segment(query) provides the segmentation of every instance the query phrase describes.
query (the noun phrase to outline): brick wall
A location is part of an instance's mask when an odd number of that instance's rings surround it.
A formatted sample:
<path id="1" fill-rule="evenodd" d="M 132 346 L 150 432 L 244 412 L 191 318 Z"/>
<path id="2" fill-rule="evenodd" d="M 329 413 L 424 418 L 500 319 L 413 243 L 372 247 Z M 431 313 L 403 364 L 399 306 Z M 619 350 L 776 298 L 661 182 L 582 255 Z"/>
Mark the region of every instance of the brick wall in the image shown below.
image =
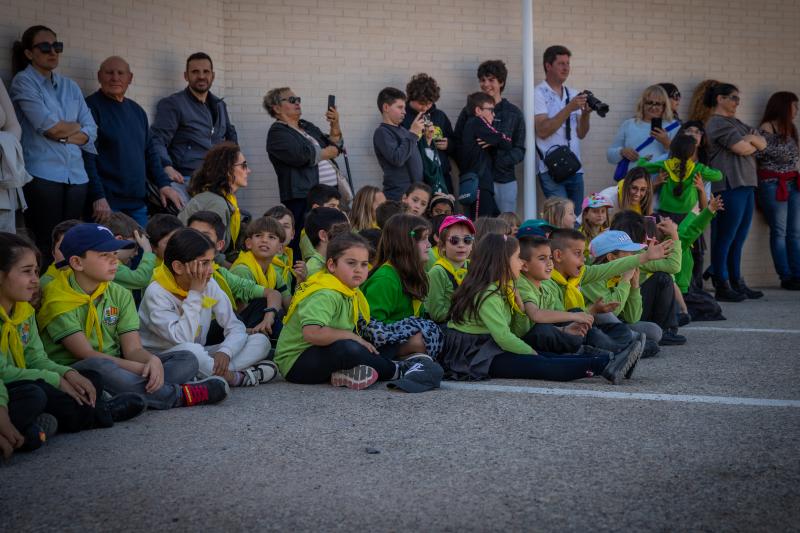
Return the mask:
<path id="1" fill-rule="evenodd" d="M 87 93 L 95 89 L 94 73 L 101 59 L 117 53 L 130 61 L 135 76 L 129 94 L 151 114 L 159 98 L 183 87 L 183 60 L 192 51 L 204 50 L 214 58 L 217 77 L 213 91 L 226 98 L 245 153 L 254 170 L 242 205 L 258 213 L 278 200 L 275 176 L 264 149 L 270 119 L 260 103 L 268 88 L 290 85 L 303 99 L 304 118 L 322 126 L 327 94 L 336 94 L 356 185 L 381 182 L 371 143 L 372 131 L 380 119 L 374 102 L 378 91 L 387 84 L 403 88 L 411 75 L 424 71 L 436 77 L 443 89 L 439 105 L 454 122 L 467 94 L 478 88 L 474 70 L 482 59 L 503 58 L 511 71 L 505 95 L 517 105 L 522 105 L 521 12 L 518 1 L 409 0 L 400 4 L 385 1 L 257 0 L 66 0 L 62 2 L 0 0 L 0 43 L 8 48 L 26 26 L 41 22 L 54 28 L 67 45 L 60 71 L 76 80 Z M 606 118 L 592 117 L 592 130 L 582 146 L 589 193 L 609 183 L 613 168 L 605 160 L 605 150 L 620 123 L 631 115 L 637 96 L 647 84 L 663 81 L 676 82 L 684 95 L 684 115 L 693 86 L 707 76 L 730 81 L 740 86 L 743 99 L 739 115 L 746 123 L 756 123 L 770 93 L 781 88 L 800 92 L 800 64 L 796 59 L 796 38 L 800 12 L 793 0 L 703 0 L 639 1 L 603 0 L 534 0 L 536 84 L 543 78 L 540 54 L 550 44 L 561 43 L 573 50 L 571 86 L 590 89 L 613 108 Z M 757 283 L 773 283 L 765 226 L 759 217 L 748 241 L 744 264 L 747 277 Z M 10 82 L 10 53 L 0 55 L 0 77 Z"/>

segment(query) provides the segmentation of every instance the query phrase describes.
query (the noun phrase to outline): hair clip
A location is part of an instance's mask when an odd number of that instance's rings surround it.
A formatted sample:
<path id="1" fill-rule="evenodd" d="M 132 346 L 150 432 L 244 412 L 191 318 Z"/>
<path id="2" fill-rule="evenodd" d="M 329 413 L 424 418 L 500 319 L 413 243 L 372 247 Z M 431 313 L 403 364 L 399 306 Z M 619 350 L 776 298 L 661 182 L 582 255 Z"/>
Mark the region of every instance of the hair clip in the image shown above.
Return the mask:
<path id="1" fill-rule="evenodd" d="M 415 230 L 411 230 L 409 233 L 409 236 L 414 237 L 416 236 L 416 232 Z"/>

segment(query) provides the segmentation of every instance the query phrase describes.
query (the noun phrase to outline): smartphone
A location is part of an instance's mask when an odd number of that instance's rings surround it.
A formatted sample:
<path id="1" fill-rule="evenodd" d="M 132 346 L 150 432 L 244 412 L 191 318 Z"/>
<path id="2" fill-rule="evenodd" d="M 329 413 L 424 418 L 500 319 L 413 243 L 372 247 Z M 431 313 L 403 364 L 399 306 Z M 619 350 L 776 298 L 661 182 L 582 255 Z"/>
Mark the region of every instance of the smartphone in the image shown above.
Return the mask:
<path id="1" fill-rule="evenodd" d="M 658 117 L 659 118 L 652 118 L 651 121 L 651 130 L 660 129 L 662 129 L 662 118 Z"/>
<path id="2" fill-rule="evenodd" d="M 335 100 L 335 95 L 328 95 L 328 104 L 326 109 L 334 108 L 336 107 Z"/>
<path id="3" fill-rule="evenodd" d="M 656 217 L 652 216 L 644 216 L 645 230 L 646 235 L 647 239 L 655 239 L 657 230 L 656 223 Z"/>

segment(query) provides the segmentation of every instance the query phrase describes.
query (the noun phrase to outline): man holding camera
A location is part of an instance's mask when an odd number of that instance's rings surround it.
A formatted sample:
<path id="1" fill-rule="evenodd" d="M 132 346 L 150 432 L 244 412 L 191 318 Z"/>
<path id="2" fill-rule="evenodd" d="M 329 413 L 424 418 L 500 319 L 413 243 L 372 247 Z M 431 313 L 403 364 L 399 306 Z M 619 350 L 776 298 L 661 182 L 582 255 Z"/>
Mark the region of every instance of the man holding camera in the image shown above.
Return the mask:
<path id="1" fill-rule="evenodd" d="M 571 53 L 565 46 L 555 45 L 547 48 L 543 56 L 543 64 L 547 79 L 535 87 L 534 102 L 535 114 L 534 118 L 537 152 L 539 156 L 537 168 L 541 187 L 546 198 L 556 196 L 569 198 L 573 203 L 576 210 L 580 209 L 584 195 L 584 185 L 582 168 L 573 174 L 565 177 L 553 177 L 544 162 L 549 150 L 559 146 L 568 146 L 579 162 L 580 158 L 580 139 L 584 139 L 590 128 L 590 115 L 592 110 L 587 103 L 587 95 L 564 85 L 570 73 L 570 61 Z"/>

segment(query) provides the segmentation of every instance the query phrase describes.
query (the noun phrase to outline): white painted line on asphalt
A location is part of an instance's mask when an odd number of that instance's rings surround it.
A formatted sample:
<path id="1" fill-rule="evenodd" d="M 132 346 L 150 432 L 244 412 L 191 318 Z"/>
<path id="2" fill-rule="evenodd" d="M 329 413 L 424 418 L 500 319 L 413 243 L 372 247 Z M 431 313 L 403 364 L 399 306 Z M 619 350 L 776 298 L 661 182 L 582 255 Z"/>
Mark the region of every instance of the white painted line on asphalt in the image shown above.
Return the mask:
<path id="1" fill-rule="evenodd" d="M 800 334 L 800 330 L 786 329 L 771 329 L 749 328 L 733 328 L 701 326 L 694 326 L 690 325 L 680 329 L 683 331 L 703 331 L 726 332 L 760 333 L 794 334 Z"/>
<path id="2" fill-rule="evenodd" d="M 600 398 L 691 403 L 729 405 L 764 407 L 789 407 L 800 408 L 800 401 L 796 400 L 717 396 L 670 394 L 625 392 L 603 391 L 580 389 L 568 389 L 525 386 L 497 385 L 485 383 L 465 382 L 442 382 L 441 389 L 530 394 L 557 396 L 566 396 Z"/>

